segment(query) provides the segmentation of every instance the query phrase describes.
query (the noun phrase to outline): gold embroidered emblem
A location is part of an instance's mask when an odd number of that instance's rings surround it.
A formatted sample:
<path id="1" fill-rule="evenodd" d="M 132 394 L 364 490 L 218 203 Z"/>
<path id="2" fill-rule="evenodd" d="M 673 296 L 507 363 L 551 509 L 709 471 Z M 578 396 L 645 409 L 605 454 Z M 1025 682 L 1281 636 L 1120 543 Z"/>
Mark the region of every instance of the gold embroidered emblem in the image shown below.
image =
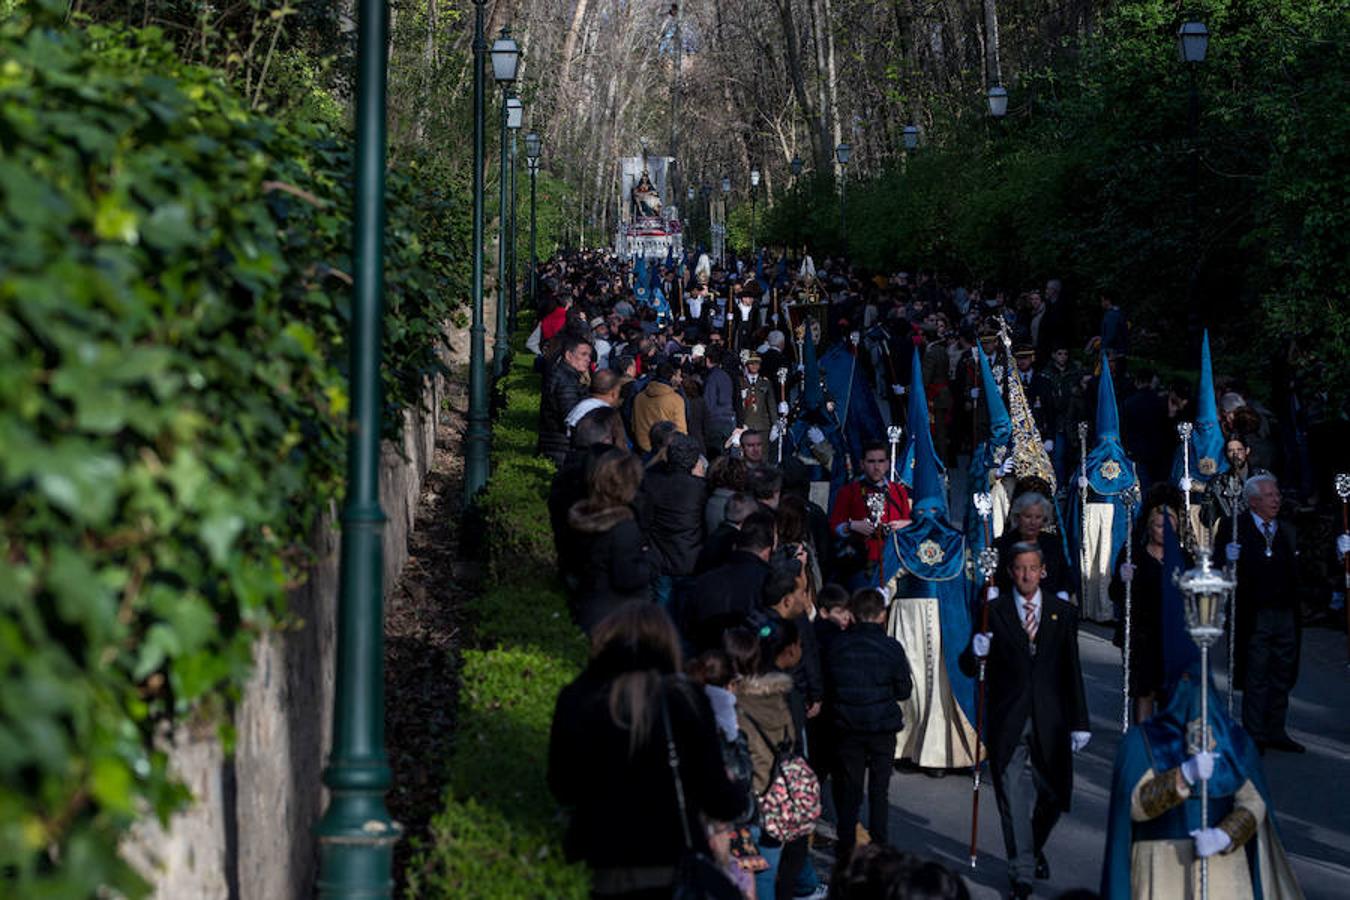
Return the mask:
<path id="1" fill-rule="evenodd" d="M 931 540 L 927 540 L 920 543 L 917 549 L 918 556 L 921 561 L 927 565 L 933 565 L 939 563 L 943 560 L 945 555 L 941 547 L 936 541 Z"/>
<path id="2" fill-rule="evenodd" d="M 1107 459 L 1099 468 L 1099 474 L 1105 479 L 1109 481 L 1114 481 L 1119 477 L 1122 471 L 1121 467 L 1118 462 L 1112 459 Z"/>
<path id="3" fill-rule="evenodd" d="M 1217 470 L 1217 462 L 1211 457 L 1201 457 L 1198 461 L 1197 467 L 1199 472 L 1204 475 L 1213 475 Z"/>

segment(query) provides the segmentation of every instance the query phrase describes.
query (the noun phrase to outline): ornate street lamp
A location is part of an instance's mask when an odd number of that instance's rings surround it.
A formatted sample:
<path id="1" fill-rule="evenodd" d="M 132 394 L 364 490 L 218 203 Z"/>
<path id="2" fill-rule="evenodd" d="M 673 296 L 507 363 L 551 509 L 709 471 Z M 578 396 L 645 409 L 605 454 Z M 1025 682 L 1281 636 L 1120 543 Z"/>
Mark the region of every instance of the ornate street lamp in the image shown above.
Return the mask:
<path id="1" fill-rule="evenodd" d="M 907 124 L 903 130 L 903 143 L 906 151 L 913 151 L 917 149 L 919 142 L 919 129 L 913 124 Z"/>
<path id="2" fill-rule="evenodd" d="M 800 156 L 794 155 L 794 156 L 790 163 L 790 169 L 794 179 L 800 176 L 803 169 L 803 162 Z"/>
<path id="3" fill-rule="evenodd" d="M 379 0 L 361 0 L 357 17 L 357 61 L 355 183 L 353 242 L 353 290 L 349 340 L 350 390 L 346 493 L 342 514 L 332 739 L 322 781 L 329 790 L 328 805 L 316 828 L 320 850 L 318 893 L 323 898 L 379 898 L 392 896 L 392 854 L 402 829 L 391 817 L 384 798 L 392 778 L 384 746 L 382 539 L 384 517 L 379 498 L 382 410 L 380 369 L 384 266 L 388 4 Z"/>
<path id="4" fill-rule="evenodd" d="M 1189 63 L 1203 62 L 1206 56 L 1209 34 L 1207 27 L 1203 22 L 1191 21 L 1181 25 L 1177 31 L 1178 53 L 1181 61 Z"/>
<path id="5" fill-rule="evenodd" d="M 987 99 L 990 115 L 996 119 L 1001 119 L 1007 114 L 1008 94 L 1005 88 L 1000 84 L 995 84 L 988 89 Z"/>
<path id="6" fill-rule="evenodd" d="M 509 342 L 504 325 L 506 321 L 505 309 L 509 302 L 509 242 L 510 236 L 508 194 L 510 176 L 508 154 L 508 132 L 512 116 L 511 100 L 515 99 L 510 89 L 517 77 L 520 52 L 518 45 L 510 36 L 509 28 L 503 27 L 491 51 L 495 79 L 501 89 L 502 101 L 499 134 L 499 220 L 498 263 L 496 284 L 497 328 L 493 356 L 493 376 L 498 379 L 504 372 L 509 351 Z M 522 112 L 518 107 L 515 113 L 518 118 Z"/>
<path id="7" fill-rule="evenodd" d="M 473 233 L 472 318 L 470 333 L 469 400 L 466 426 L 464 487 L 466 503 L 471 503 L 487 481 L 489 466 L 489 434 L 483 287 L 484 275 L 484 192 L 486 73 L 489 52 L 485 34 L 485 0 L 474 0 L 475 36 L 473 44 L 474 62 L 474 94 Z M 510 55 L 510 74 L 513 79 L 518 50 Z M 498 67 L 495 55 L 492 61 L 494 75 Z M 508 55 L 503 49 L 504 68 Z"/>
<path id="8" fill-rule="evenodd" d="M 513 320 L 517 302 L 516 271 L 516 221 L 515 196 L 517 133 L 523 123 L 524 106 L 513 91 L 506 95 L 505 106 L 506 127 L 510 133 L 509 149 L 504 146 L 508 153 L 508 162 L 501 187 L 503 201 L 499 248 L 504 262 L 500 270 L 494 351 L 494 374 L 497 378 L 504 374 L 510 354 L 509 339 L 510 326 L 509 322 Z"/>
<path id="9" fill-rule="evenodd" d="M 729 219 L 729 199 L 731 191 L 731 181 L 729 176 L 723 176 L 721 180 L 721 188 L 724 200 L 724 204 L 723 208 L 724 216 L 722 225 L 723 241 L 723 263 L 726 264 L 725 256 L 729 248 L 726 240 L 727 226 Z"/>
<path id="10" fill-rule="evenodd" d="M 536 277 L 537 262 L 536 255 L 536 181 L 540 166 L 540 159 L 542 144 L 540 136 L 532 130 L 525 137 L 527 166 L 530 177 L 530 257 L 529 280 L 529 296 L 531 304 L 537 305 L 536 288 L 537 290 Z"/>
<path id="11" fill-rule="evenodd" d="M 840 167 L 840 223 L 839 228 L 841 241 L 845 239 L 846 229 L 846 176 L 847 166 L 851 157 L 851 145 L 846 142 L 840 142 L 835 149 L 835 155 Z"/>
<path id="12" fill-rule="evenodd" d="M 1199 98 L 1196 77 L 1197 66 L 1205 60 L 1209 37 L 1207 26 L 1203 22 L 1191 21 L 1182 24 L 1177 31 L 1178 56 L 1186 66 L 1189 84 L 1188 129 L 1188 163 L 1190 190 L 1188 201 L 1188 212 L 1192 258 L 1187 283 L 1187 310 L 1193 310 L 1198 277 L 1199 264 L 1198 235 L 1196 220 L 1199 172 L 1198 157 L 1198 140 Z"/>
<path id="13" fill-rule="evenodd" d="M 756 217 L 757 189 L 761 180 L 761 171 L 756 167 L 751 169 L 750 176 L 752 208 L 750 231 L 750 252 L 753 259 L 756 247 L 755 238 Z"/>

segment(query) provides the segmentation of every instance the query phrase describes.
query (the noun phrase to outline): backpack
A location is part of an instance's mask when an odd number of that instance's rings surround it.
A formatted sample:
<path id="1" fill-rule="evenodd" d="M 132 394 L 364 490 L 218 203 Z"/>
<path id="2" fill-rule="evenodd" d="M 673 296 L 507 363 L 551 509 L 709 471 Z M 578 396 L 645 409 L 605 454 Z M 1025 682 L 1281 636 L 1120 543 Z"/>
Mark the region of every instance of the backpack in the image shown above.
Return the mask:
<path id="1" fill-rule="evenodd" d="M 769 784 L 759 798 L 762 826 L 769 836 L 786 843 L 811 833 L 821 813 L 820 785 L 817 776 L 803 757 L 794 749 L 791 737 L 776 745 L 769 738 L 758 722 L 747 714 L 747 718 L 774 754 Z"/>

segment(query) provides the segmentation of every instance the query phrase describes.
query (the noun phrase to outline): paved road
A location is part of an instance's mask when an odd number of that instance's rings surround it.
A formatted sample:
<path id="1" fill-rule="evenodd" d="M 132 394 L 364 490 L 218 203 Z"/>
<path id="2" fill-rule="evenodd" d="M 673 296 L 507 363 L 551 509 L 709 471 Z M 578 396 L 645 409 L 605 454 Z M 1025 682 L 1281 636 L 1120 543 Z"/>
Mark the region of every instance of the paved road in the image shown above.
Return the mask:
<path id="1" fill-rule="evenodd" d="M 1264 759 L 1285 845 L 1308 899 L 1350 898 L 1350 703 L 1345 694 L 1350 680 L 1343 634 L 1323 629 L 1309 629 L 1304 636 L 1301 677 L 1291 702 L 1291 735 L 1308 746 L 1308 754 L 1300 756 L 1271 752 Z M 1037 897 L 1054 897 L 1074 887 L 1097 888 L 1103 855 L 1112 766 L 1119 737 L 1120 705 L 1120 653 L 1111 645 L 1105 630 L 1090 625 L 1079 637 L 1094 732 L 1093 742 L 1076 760 L 1073 812 L 1061 819 L 1046 849 L 1053 878 L 1038 885 Z M 898 847 L 941 859 L 964 874 L 975 898 L 998 898 L 1007 890 L 1006 867 L 992 786 L 986 782 L 981 792 L 980 858 L 976 869 L 969 868 L 968 846 L 971 785 L 969 777 L 930 778 L 922 774 L 897 772 L 891 783 L 891 839 Z M 1220 658 L 1217 679 L 1221 692 L 1225 685 Z"/>

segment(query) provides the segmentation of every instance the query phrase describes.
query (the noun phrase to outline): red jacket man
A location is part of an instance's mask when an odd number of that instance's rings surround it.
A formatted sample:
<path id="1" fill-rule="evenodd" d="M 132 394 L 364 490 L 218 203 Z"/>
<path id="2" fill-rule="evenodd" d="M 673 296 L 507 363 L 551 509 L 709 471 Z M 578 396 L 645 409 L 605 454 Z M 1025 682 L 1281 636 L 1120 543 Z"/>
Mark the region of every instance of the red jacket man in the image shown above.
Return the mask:
<path id="1" fill-rule="evenodd" d="M 910 502 L 907 491 L 901 483 L 886 481 L 889 467 L 888 444 L 879 441 L 866 443 L 863 454 L 863 477 L 843 486 L 836 496 L 830 517 L 830 526 L 838 537 L 865 545 L 867 563 L 870 567 L 880 563 L 884 536 L 910 523 Z M 881 515 L 882 529 L 875 527 L 876 518 L 868 499 L 873 494 L 885 497 Z"/>

